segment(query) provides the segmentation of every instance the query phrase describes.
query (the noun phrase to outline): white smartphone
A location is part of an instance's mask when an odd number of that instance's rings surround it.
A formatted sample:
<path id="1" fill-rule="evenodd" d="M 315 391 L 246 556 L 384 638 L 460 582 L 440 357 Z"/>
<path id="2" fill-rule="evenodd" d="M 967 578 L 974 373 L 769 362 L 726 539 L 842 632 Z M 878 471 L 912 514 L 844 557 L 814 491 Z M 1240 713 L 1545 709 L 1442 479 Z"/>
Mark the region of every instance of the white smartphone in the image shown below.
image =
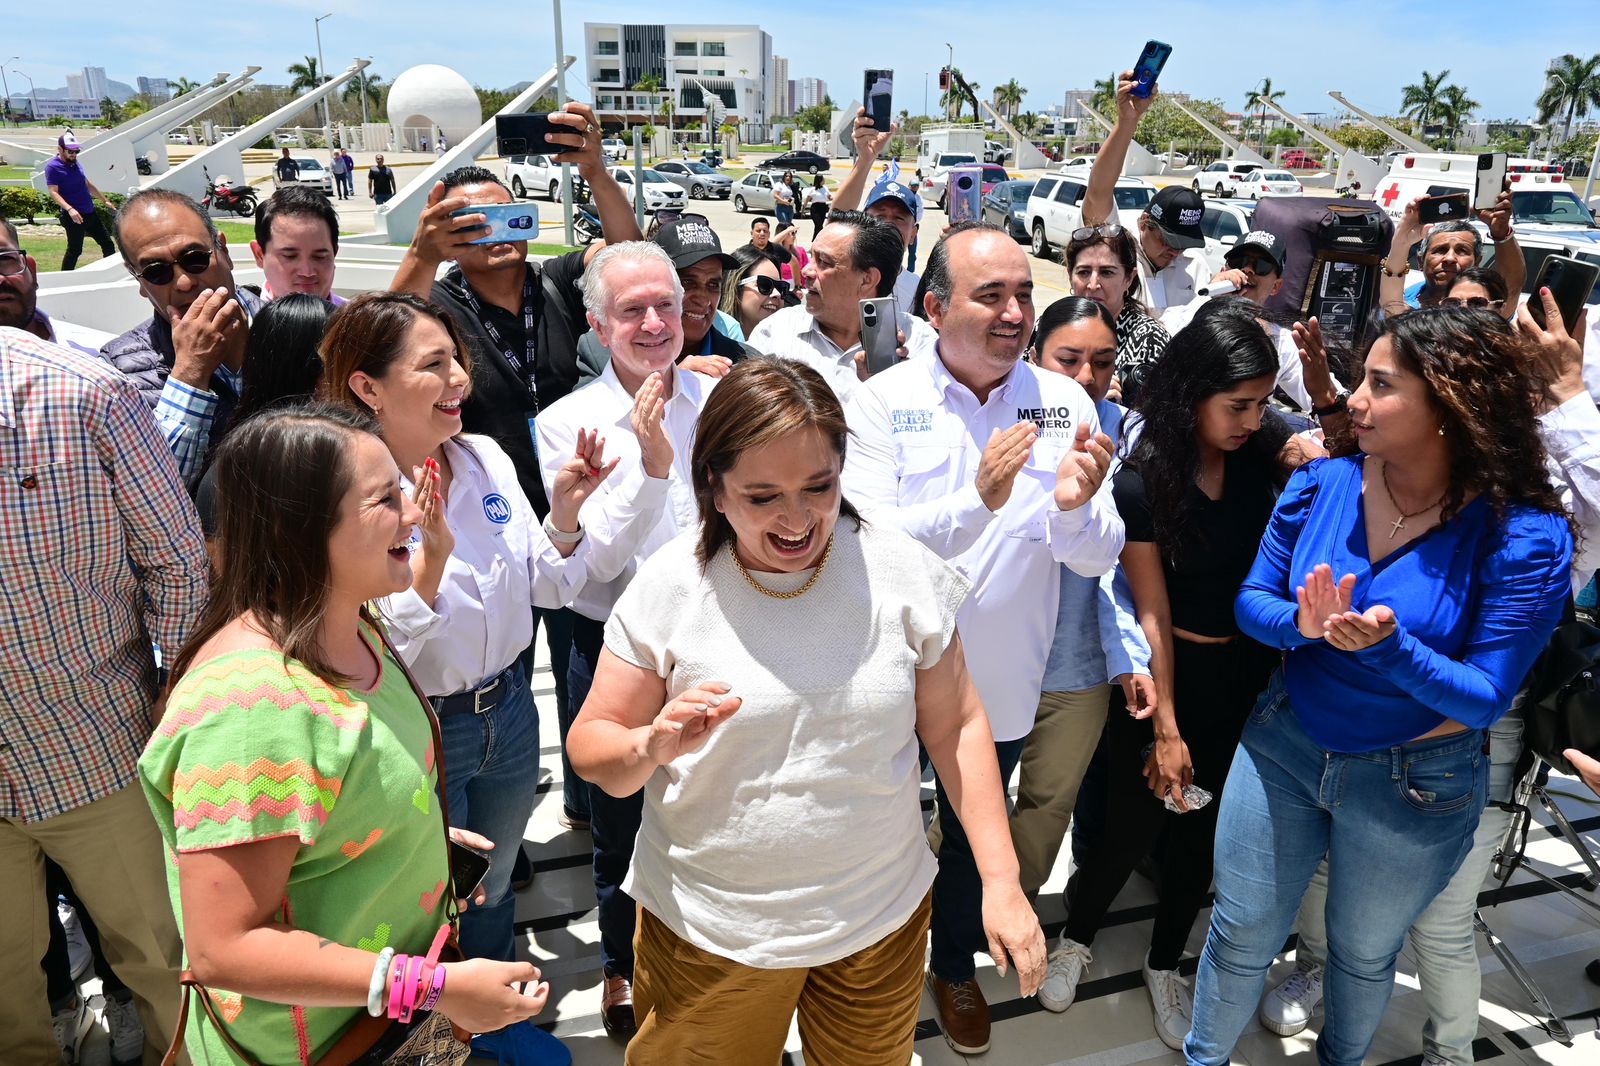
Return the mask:
<path id="1" fill-rule="evenodd" d="M 861 343 L 866 355 L 868 374 L 875 374 L 898 363 L 897 309 L 894 297 L 890 297 L 860 300 Z"/>
<path id="2" fill-rule="evenodd" d="M 951 169 L 948 174 L 947 204 L 949 221 L 952 225 L 981 219 L 982 181 L 982 168 L 974 166 L 959 166 Z"/>
<path id="3" fill-rule="evenodd" d="M 1476 185 L 1472 205 L 1474 212 L 1492 208 L 1503 188 L 1507 170 L 1507 153 L 1483 153 L 1477 157 Z"/>
<path id="4" fill-rule="evenodd" d="M 476 244 L 521 242 L 536 240 L 539 234 L 539 215 L 535 205 L 524 202 L 489 204 L 465 207 L 452 212 L 452 217 L 482 213 L 487 219 L 487 225 L 481 228 L 487 232 L 467 243 Z"/>

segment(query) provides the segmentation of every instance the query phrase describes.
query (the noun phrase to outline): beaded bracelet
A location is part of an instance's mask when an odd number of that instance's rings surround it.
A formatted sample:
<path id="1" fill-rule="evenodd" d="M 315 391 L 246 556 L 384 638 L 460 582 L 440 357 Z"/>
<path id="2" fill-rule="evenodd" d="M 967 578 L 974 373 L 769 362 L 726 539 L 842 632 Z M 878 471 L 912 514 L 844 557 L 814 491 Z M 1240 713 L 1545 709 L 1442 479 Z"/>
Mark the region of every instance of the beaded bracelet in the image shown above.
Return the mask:
<path id="1" fill-rule="evenodd" d="M 378 955 L 369 984 L 367 1003 L 367 1012 L 373 1017 L 384 1017 L 384 987 L 388 977 L 389 967 L 395 956 L 395 950 L 391 947 L 385 947 Z"/>

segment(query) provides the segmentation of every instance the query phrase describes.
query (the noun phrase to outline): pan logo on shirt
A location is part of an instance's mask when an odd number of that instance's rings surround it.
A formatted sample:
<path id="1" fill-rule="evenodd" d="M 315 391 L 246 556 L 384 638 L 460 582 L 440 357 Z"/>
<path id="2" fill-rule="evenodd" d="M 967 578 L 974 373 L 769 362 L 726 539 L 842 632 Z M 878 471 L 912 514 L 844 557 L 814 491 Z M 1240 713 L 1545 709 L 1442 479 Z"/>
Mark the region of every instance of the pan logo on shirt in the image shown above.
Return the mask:
<path id="1" fill-rule="evenodd" d="M 506 525 L 511 519 L 511 510 L 509 504 L 505 497 L 497 493 L 492 493 L 483 498 L 483 509 L 488 520 L 497 525 Z"/>
<path id="2" fill-rule="evenodd" d="M 1037 425 L 1041 435 L 1054 435 L 1060 432 L 1069 432 L 1073 430 L 1072 408 L 1064 407 L 1017 408 L 1017 421 L 1029 421 Z"/>
<path id="3" fill-rule="evenodd" d="M 934 424 L 933 411 L 926 409 L 896 409 L 891 411 L 891 433 L 916 433 L 931 432 Z"/>

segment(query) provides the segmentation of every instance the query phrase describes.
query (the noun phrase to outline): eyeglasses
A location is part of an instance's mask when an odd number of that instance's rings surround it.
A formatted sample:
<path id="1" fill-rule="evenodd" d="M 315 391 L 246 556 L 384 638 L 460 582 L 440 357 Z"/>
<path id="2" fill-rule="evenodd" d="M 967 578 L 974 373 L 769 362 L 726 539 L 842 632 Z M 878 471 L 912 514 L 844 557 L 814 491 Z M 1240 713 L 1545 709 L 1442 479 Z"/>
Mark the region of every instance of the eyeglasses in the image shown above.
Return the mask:
<path id="1" fill-rule="evenodd" d="M 1098 226 L 1088 227 L 1081 227 L 1073 231 L 1069 238 L 1073 241 L 1085 241 L 1098 237 L 1118 237 L 1125 231 L 1119 223 L 1106 223 Z"/>
<path id="2" fill-rule="evenodd" d="M 766 297 L 777 293 L 785 297 L 789 295 L 792 286 L 789 281 L 762 275 L 743 278 L 739 285 L 743 287 L 755 287 L 761 296 Z"/>
<path id="3" fill-rule="evenodd" d="M 26 273 L 25 250 L 19 250 L 0 252 L 0 276 L 17 276 Z"/>
<path id="4" fill-rule="evenodd" d="M 1244 270 L 1248 268 L 1261 276 L 1279 273 L 1279 267 L 1274 260 L 1266 256 L 1241 256 L 1225 259 L 1225 266 L 1230 269 Z"/>
<path id="5" fill-rule="evenodd" d="M 1476 296 L 1463 298 L 1459 297 L 1447 296 L 1441 302 L 1446 305 L 1467 307 L 1483 309 L 1500 310 L 1503 306 L 1505 300 L 1493 299 L 1488 297 Z"/>
<path id="6" fill-rule="evenodd" d="M 159 261 L 137 268 L 127 265 L 129 273 L 151 285 L 164 286 L 173 282 L 176 272 L 176 268 L 181 267 L 185 273 L 194 276 L 204 273 L 211 265 L 216 249 L 214 245 L 204 249 L 192 249 L 183 253 L 174 261 Z"/>

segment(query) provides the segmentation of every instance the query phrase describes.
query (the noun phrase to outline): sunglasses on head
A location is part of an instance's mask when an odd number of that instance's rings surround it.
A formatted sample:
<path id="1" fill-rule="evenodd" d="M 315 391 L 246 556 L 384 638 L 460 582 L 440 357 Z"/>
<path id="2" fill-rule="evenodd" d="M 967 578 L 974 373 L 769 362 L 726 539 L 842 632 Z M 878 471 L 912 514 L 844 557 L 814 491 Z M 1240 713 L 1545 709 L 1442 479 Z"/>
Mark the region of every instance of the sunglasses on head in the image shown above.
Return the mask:
<path id="1" fill-rule="evenodd" d="M 191 249 L 178 256 L 175 261 L 157 261 L 138 268 L 127 265 L 129 273 L 151 285 L 163 286 L 171 283 L 176 275 L 176 269 L 180 267 L 191 276 L 203 274 L 211 265 L 215 252 L 215 245 L 202 249 Z"/>
<path id="2" fill-rule="evenodd" d="M 0 276 L 15 276 L 24 274 L 26 270 L 25 250 L 20 249 L 0 252 Z"/>
<path id="3" fill-rule="evenodd" d="M 1504 301 L 1483 296 L 1461 297 L 1447 296 L 1441 302 L 1447 305 L 1486 309 L 1498 310 L 1502 308 Z"/>
<path id="4" fill-rule="evenodd" d="M 1096 237 L 1116 237 L 1123 233 L 1123 227 L 1117 223 L 1108 223 L 1090 227 L 1081 227 L 1073 231 L 1069 238 L 1073 241 L 1086 241 Z"/>
<path id="5" fill-rule="evenodd" d="M 1225 262 L 1227 268 L 1241 270 L 1248 268 L 1252 270 L 1258 275 L 1278 274 L 1278 267 L 1275 261 L 1266 256 L 1238 256 L 1228 258 Z"/>
<path id="6" fill-rule="evenodd" d="M 761 296 L 770 296 L 777 293 L 787 297 L 791 289 L 791 283 L 785 280 L 762 275 L 760 276 L 747 277 L 740 282 L 741 286 L 755 287 Z"/>

